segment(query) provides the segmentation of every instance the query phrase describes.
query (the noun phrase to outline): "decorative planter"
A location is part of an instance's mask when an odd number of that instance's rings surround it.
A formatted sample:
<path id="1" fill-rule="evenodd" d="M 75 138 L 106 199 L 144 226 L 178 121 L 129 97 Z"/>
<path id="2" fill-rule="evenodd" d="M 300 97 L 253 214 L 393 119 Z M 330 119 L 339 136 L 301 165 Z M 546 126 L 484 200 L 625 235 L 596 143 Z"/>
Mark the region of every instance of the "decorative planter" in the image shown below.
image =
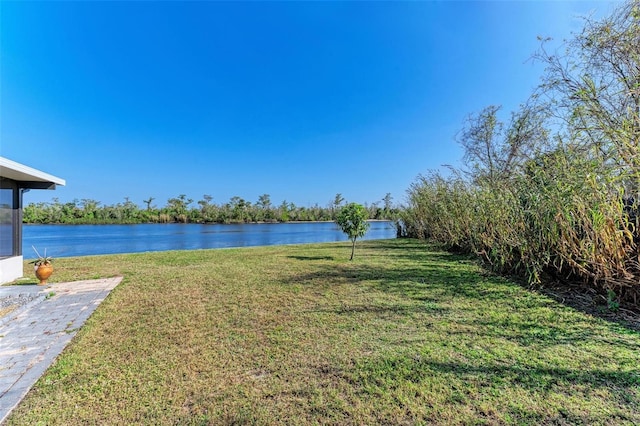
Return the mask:
<path id="1" fill-rule="evenodd" d="M 45 285 L 47 284 L 47 280 L 51 275 L 53 273 L 53 269 L 52 265 L 48 264 L 47 265 L 41 264 L 35 268 L 35 274 L 36 276 L 40 281 L 38 285 Z"/>

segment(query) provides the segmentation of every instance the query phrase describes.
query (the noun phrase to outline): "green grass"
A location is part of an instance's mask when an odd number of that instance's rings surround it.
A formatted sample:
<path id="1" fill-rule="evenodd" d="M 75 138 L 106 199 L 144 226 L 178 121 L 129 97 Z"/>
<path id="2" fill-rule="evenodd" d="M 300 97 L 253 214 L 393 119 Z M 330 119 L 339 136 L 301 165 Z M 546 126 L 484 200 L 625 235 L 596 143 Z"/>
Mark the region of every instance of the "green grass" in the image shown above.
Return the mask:
<path id="1" fill-rule="evenodd" d="M 640 424 L 640 333 L 584 314 L 504 279 L 487 275 L 469 258 L 452 255 L 414 240 L 390 240 L 359 243 L 354 262 L 349 262 L 349 243 L 218 250 L 184 251 L 62 259 L 56 260 L 53 282 L 123 275 L 125 280 L 108 297 L 10 418 L 8 424 L 372 424 Z"/>

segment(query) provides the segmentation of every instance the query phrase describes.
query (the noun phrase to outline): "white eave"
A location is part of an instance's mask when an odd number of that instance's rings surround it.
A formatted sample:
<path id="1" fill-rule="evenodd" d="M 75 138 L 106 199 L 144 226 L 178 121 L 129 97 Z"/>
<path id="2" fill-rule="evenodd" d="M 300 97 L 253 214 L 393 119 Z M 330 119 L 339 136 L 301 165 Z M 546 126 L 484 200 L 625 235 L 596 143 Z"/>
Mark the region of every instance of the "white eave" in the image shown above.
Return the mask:
<path id="1" fill-rule="evenodd" d="M 6 178 L 18 182 L 19 186 L 23 188 L 44 189 L 55 189 L 56 185 L 64 186 L 66 184 L 65 180 L 10 160 L 0 156 L 0 178 Z"/>

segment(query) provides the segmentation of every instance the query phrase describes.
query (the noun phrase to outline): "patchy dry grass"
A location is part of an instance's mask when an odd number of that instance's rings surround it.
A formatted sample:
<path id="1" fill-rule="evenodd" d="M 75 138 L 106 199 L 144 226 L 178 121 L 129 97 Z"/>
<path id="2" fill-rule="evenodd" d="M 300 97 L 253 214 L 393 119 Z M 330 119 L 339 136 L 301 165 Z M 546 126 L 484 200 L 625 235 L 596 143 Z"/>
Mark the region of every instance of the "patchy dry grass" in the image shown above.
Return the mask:
<path id="1" fill-rule="evenodd" d="M 17 307 L 16 305 L 8 305 L 10 306 L 0 307 L 0 318 L 4 317 L 4 316 L 9 314 L 18 308 Z"/>
<path id="2" fill-rule="evenodd" d="M 348 262 L 349 244 L 333 244 L 153 253 L 58 259 L 53 280 L 64 281 L 119 275 L 125 277 L 9 419 L 8 424 L 389 424 L 640 424 L 640 333 L 584 314 L 503 279 L 485 275 L 469 258 L 454 256 L 413 240 L 390 240 L 361 243 L 353 262 Z"/>

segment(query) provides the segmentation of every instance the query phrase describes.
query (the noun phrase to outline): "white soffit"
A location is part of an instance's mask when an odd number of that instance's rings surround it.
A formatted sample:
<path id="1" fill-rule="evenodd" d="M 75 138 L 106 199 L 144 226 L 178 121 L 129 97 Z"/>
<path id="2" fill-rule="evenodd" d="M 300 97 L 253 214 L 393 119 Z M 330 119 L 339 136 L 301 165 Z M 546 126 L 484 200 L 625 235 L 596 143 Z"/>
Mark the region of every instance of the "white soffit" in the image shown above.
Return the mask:
<path id="1" fill-rule="evenodd" d="M 67 182 L 65 180 L 21 164 L 7 159 L 3 157 L 0 157 L 0 177 L 6 178 L 21 182 L 41 182 L 64 186 Z"/>

